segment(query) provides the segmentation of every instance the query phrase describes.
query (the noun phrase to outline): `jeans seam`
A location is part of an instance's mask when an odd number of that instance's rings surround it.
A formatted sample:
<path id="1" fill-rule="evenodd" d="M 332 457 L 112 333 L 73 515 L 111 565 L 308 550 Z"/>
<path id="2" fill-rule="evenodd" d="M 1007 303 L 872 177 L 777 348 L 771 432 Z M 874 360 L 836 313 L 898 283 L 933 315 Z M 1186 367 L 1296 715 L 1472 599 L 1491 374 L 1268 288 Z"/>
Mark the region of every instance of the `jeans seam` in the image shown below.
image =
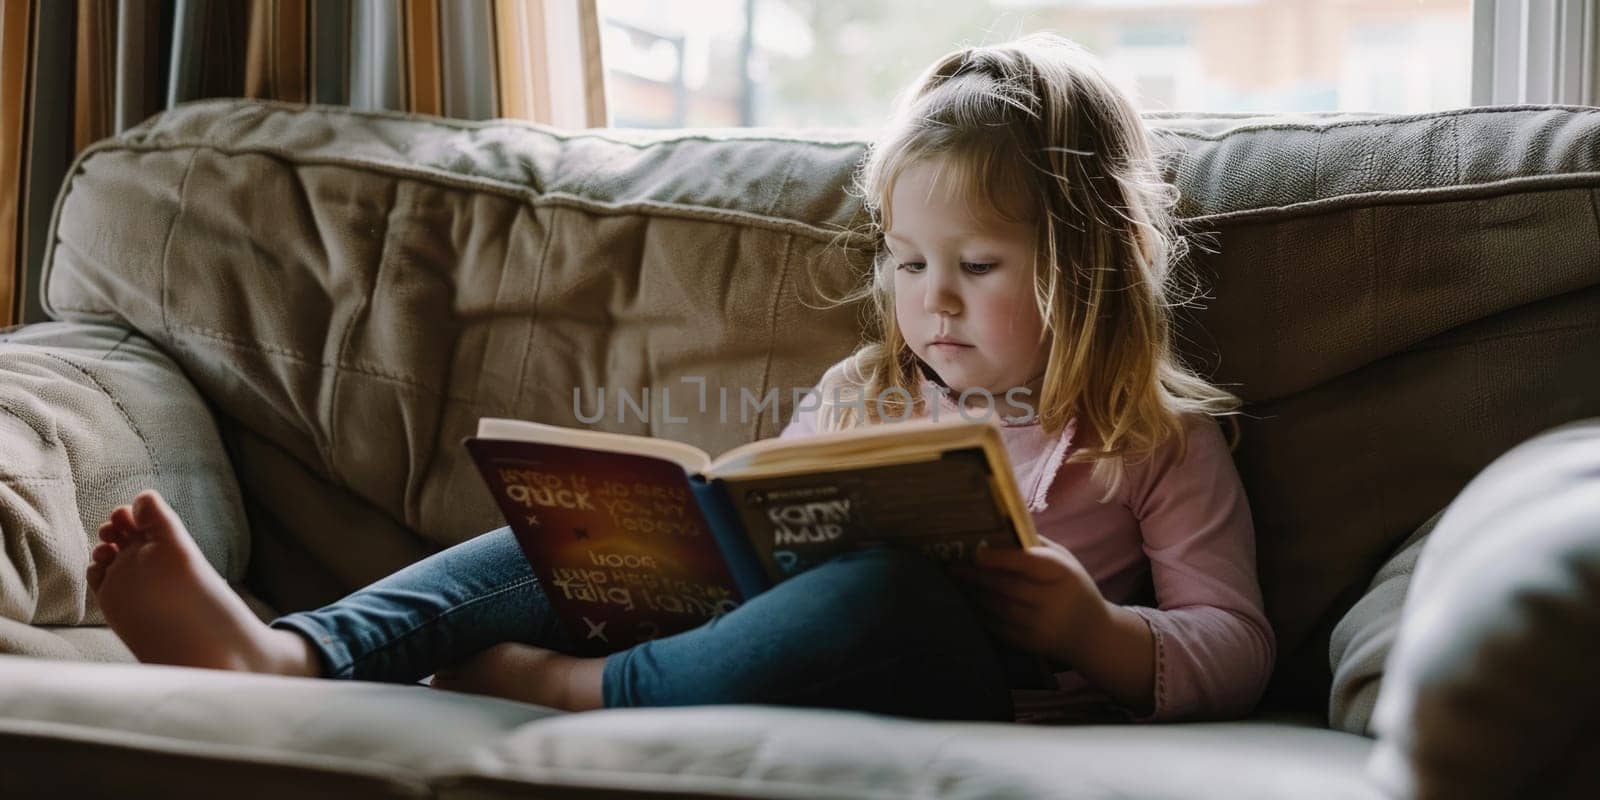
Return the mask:
<path id="1" fill-rule="evenodd" d="M 446 609 L 398 634 L 391 637 L 384 643 L 350 659 L 352 670 L 373 656 L 393 647 L 399 642 L 426 627 L 435 624 L 460 611 L 482 602 L 537 582 L 537 576 L 530 575 L 514 583 L 475 597 Z"/>

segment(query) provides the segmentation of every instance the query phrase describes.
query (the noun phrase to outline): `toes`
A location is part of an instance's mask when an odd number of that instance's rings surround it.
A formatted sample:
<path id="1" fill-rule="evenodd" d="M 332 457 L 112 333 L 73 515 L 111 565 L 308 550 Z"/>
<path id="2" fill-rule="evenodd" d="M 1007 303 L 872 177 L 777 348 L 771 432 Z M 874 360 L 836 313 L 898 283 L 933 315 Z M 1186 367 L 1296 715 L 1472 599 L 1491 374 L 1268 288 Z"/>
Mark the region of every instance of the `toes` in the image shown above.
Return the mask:
<path id="1" fill-rule="evenodd" d="M 101 542 L 125 548 L 129 542 L 130 532 L 128 528 L 121 526 L 114 522 L 108 521 L 99 528 L 98 535 Z"/>
<path id="2" fill-rule="evenodd" d="M 101 540 L 122 547 L 127 547 L 137 539 L 137 533 L 132 524 L 132 517 L 131 506 L 122 506 L 112 512 L 110 520 L 101 529 Z"/>
<path id="3" fill-rule="evenodd" d="M 160 497 L 158 492 L 149 489 L 139 492 L 132 503 L 135 519 L 141 522 L 147 522 L 153 519 L 159 513 Z"/>
<path id="4" fill-rule="evenodd" d="M 117 545 L 108 542 L 104 542 L 95 547 L 91 554 L 91 558 L 94 563 L 104 566 L 109 564 L 114 561 L 118 553 L 118 549 Z"/>
<path id="5" fill-rule="evenodd" d="M 101 563 L 97 562 L 89 565 L 86 574 L 87 583 L 91 591 L 98 593 L 105 576 L 105 565 Z"/>
<path id="6" fill-rule="evenodd" d="M 132 505 L 121 505 L 112 511 L 110 518 L 110 522 L 116 530 L 125 531 L 135 528 L 135 524 Z"/>
<path id="7" fill-rule="evenodd" d="M 171 536 L 177 526 L 176 516 L 159 493 L 153 490 L 145 490 L 135 497 L 133 508 L 133 518 L 137 523 L 136 528 L 146 535 Z"/>

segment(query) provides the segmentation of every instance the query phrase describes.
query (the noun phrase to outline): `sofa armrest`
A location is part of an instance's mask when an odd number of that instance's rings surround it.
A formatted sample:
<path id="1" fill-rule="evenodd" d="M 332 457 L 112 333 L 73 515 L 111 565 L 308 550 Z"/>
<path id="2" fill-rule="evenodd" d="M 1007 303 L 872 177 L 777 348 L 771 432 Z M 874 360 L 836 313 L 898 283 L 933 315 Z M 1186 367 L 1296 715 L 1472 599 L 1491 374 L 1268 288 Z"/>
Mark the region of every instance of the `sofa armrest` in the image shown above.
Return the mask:
<path id="1" fill-rule="evenodd" d="M 25 326 L 0 333 L 0 539 L 0 623 L 0 651 L 39 655 L 101 657 L 66 640 L 50 643 L 39 638 L 46 626 L 91 626 L 104 621 L 87 586 L 85 574 L 98 528 L 112 509 L 145 488 L 159 489 L 186 521 L 207 560 L 232 582 L 242 580 L 248 562 L 249 540 L 237 483 L 208 407 L 178 367 L 151 342 L 124 328 L 106 325 L 52 322 Z"/>
<path id="2" fill-rule="evenodd" d="M 1329 652 L 1332 677 L 1328 716 L 1330 728 L 1369 737 L 1371 718 L 1381 686 L 1386 662 L 1400 627 L 1401 613 L 1419 556 L 1443 511 L 1429 519 L 1401 543 L 1375 575 L 1366 592 L 1350 609 L 1332 631 Z"/>
<path id="3" fill-rule="evenodd" d="M 1373 778 L 1395 795 L 1413 797 L 1600 797 L 1600 775 L 1589 762 L 1600 738 L 1600 682 L 1593 680 L 1600 658 L 1600 423 L 1599 419 L 1568 425 L 1535 438 L 1502 456 L 1470 483 L 1443 514 L 1421 554 L 1372 721 L 1379 738 L 1369 766 Z"/>

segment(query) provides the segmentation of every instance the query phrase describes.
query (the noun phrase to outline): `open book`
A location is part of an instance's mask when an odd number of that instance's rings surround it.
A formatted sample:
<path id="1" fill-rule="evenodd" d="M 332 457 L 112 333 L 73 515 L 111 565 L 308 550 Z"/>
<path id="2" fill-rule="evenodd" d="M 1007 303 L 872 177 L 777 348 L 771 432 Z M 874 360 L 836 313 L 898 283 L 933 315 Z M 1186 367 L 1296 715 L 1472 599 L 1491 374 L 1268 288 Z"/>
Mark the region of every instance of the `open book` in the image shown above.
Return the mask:
<path id="1" fill-rule="evenodd" d="M 714 459 L 698 448 L 679 442 L 486 417 L 466 443 L 553 606 L 584 654 L 603 654 L 697 626 L 838 553 L 870 546 L 909 547 L 943 561 L 970 561 L 977 547 L 1029 547 L 1038 541 L 997 427 L 993 422 L 915 421 L 877 425 L 795 439 L 769 439 L 735 448 Z"/>

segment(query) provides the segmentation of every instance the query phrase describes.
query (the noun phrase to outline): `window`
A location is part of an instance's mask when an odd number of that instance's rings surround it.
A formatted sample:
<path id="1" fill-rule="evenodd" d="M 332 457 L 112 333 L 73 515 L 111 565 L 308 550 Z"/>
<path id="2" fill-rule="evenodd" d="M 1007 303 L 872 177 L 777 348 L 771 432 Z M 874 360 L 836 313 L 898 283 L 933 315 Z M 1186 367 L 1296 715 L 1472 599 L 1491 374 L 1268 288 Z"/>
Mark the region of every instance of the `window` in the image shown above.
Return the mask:
<path id="1" fill-rule="evenodd" d="M 709 127 L 738 125 L 872 128 L 881 122 L 895 94 L 938 56 L 960 45 L 1002 41 L 1033 30 L 1052 29 L 1085 45 L 1101 57 L 1114 79 L 1134 93 L 1146 110 L 1223 111 L 1303 111 L 1326 110 L 1414 112 L 1470 105 L 1472 82 L 1473 0 L 941 0 L 935 3 L 906 0 L 601 0 L 602 33 L 613 125 L 620 127 Z"/>

